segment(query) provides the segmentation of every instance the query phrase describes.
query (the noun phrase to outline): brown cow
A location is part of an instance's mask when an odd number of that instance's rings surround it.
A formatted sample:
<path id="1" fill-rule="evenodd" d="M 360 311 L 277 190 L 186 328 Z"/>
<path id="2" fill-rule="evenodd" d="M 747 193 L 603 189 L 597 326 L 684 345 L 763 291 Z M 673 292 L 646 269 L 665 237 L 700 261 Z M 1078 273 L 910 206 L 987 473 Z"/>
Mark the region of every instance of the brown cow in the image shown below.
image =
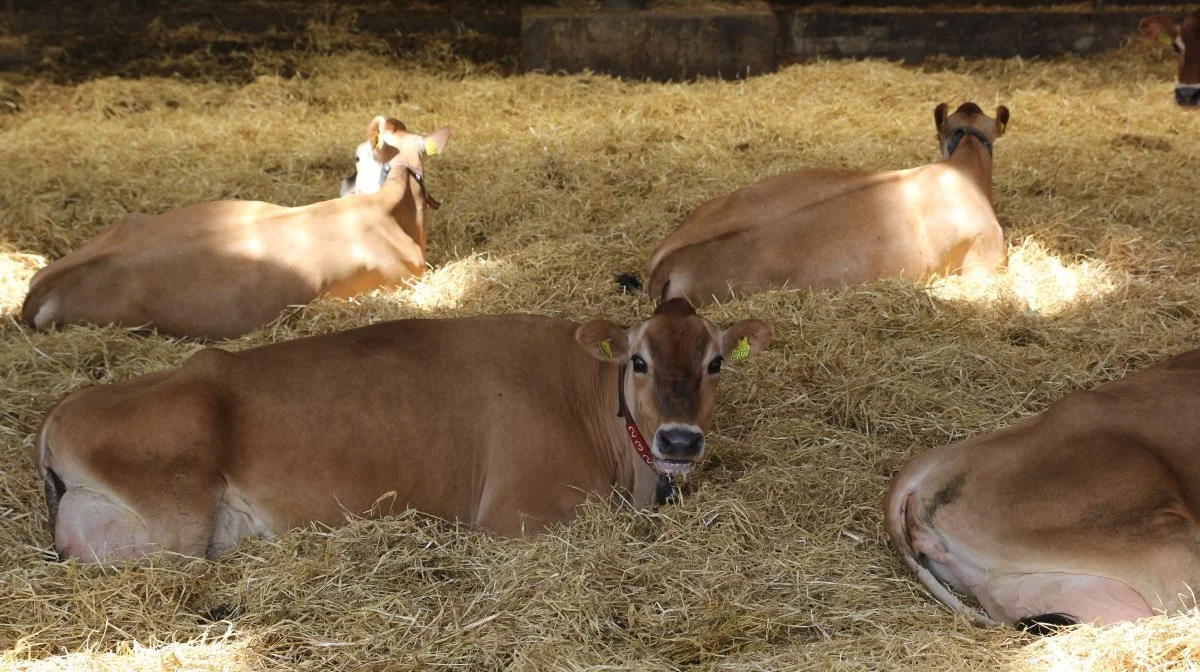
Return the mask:
<path id="1" fill-rule="evenodd" d="M 1002 134 L 1010 116 L 1006 107 L 999 107 L 993 120 L 972 103 L 963 104 L 952 115 L 944 102 L 933 111 L 944 161 L 916 168 L 884 172 L 810 170 L 788 173 L 743 188 L 697 207 L 660 245 L 648 263 L 649 293 L 658 300 L 684 296 L 695 302 L 725 299 L 735 295 L 780 288 L 815 290 L 890 278 L 920 279 L 953 272 L 968 274 L 990 273 L 1006 263 L 1005 239 L 992 209 L 992 142 Z"/>
<path id="2" fill-rule="evenodd" d="M 1176 56 L 1178 82 L 1175 89 L 1175 100 L 1181 106 L 1192 108 L 1200 108 L 1200 9 L 1177 25 L 1171 18 L 1159 15 L 1144 18 L 1140 23 L 1140 33 L 1153 41 L 1172 46 Z"/>
<path id="3" fill-rule="evenodd" d="M 271 322 L 289 305 L 305 304 L 322 295 L 345 297 L 380 287 L 394 286 L 423 273 L 425 266 L 426 206 L 438 207 L 423 185 L 423 159 L 443 150 L 448 140 L 448 128 L 426 136 L 407 132 L 401 122 L 378 117 L 369 125 L 369 139 L 359 150 L 358 192 L 351 196 L 300 207 L 284 207 L 263 202 L 224 201 L 199 204 L 157 215 L 134 213 L 77 250 L 41 269 L 33 278 L 22 311 L 24 322 L 39 330 L 66 323 L 114 324 L 128 326 L 152 325 L 166 335 L 208 338 L 233 338 Z"/>
<path id="4" fill-rule="evenodd" d="M 723 332 L 682 300 L 662 303 L 651 318 L 626 330 L 602 319 L 578 324 L 561 319 L 517 315 L 395 321 L 233 353 L 203 349 L 180 368 L 69 394 L 48 415 L 36 439 L 56 545 L 60 555 L 90 561 L 110 555 L 135 557 L 158 549 L 211 557 L 238 544 L 241 538 L 276 535 L 311 522 L 339 525 L 347 512 L 363 513 L 388 492 L 393 509 L 410 507 L 446 519 L 459 519 L 505 535 L 536 534 L 548 525 L 572 519 L 579 504 L 592 492 L 644 508 L 652 503 L 660 475 L 686 473 L 704 453 L 704 430 L 710 421 L 723 359 L 739 360 L 764 347 L 774 337 L 770 326 L 756 320 L 741 321 Z"/>
<path id="5" fill-rule="evenodd" d="M 907 464 L 895 477 L 885 501 L 885 528 L 903 559 L 935 598 L 977 624 L 1082 622 L 1104 624 L 1191 608 L 1200 578 L 1200 349 L 1091 390 L 1072 393 L 1046 410 L 1011 427 L 927 452 Z M 973 596 L 987 613 L 980 613 L 964 605 L 951 589 Z"/>

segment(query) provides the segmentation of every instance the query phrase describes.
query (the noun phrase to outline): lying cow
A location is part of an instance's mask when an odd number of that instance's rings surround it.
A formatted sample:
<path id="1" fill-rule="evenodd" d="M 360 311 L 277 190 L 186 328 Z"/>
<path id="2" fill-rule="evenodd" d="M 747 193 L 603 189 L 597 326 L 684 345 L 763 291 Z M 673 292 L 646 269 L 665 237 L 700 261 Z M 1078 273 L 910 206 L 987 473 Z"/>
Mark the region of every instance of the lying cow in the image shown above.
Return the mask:
<path id="1" fill-rule="evenodd" d="M 1005 239 L 992 209 L 992 145 L 1008 123 L 1009 111 L 1001 106 L 992 120 L 973 103 L 965 103 L 950 115 L 944 102 L 933 111 L 944 161 L 912 169 L 883 172 L 808 170 L 788 173 L 743 188 L 698 206 L 660 245 L 648 263 L 649 295 L 659 300 L 684 296 L 697 303 L 769 289 L 817 290 L 887 278 L 923 279 L 938 273 L 990 274 L 1006 262 Z"/>
<path id="2" fill-rule="evenodd" d="M 1058 624 L 1076 622 L 1105 624 L 1148 616 L 1157 611 L 1180 612 L 1196 604 L 1194 590 L 1200 587 L 1200 404 L 1200 350 L 1191 351 L 1120 380 L 1069 395 L 1044 412 L 1006 429 L 929 451 L 906 465 L 896 476 L 885 501 L 885 528 L 903 560 L 938 601 L 980 625 L 1026 622 Z M 964 605 L 951 589 L 975 598 L 987 613 L 980 613 Z"/>
<path id="3" fill-rule="evenodd" d="M 47 416 L 36 440 L 57 552 L 87 561 L 108 556 L 135 557 L 160 549 L 191 555 L 215 556 L 247 537 L 272 536 L 309 523 L 340 524 L 346 512 L 363 513 L 388 492 L 394 507 L 469 522 L 508 536 L 539 533 L 545 526 L 572 519 L 579 504 L 592 492 L 644 508 L 653 502 L 660 475 L 684 474 L 702 457 L 723 360 L 740 360 L 766 346 L 774 335 L 767 323 L 748 319 L 722 331 L 681 299 L 661 304 L 650 319 L 625 330 L 603 319 L 577 324 L 561 319 L 518 315 L 395 321 L 233 353 L 208 348 L 180 368 L 110 385 L 90 387 L 68 395 Z"/>
<path id="4" fill-rule="evenodd" d="M 152 325 L 166 335 L 209 338 L 233 338 L 271 322 L 289 305 L 305 304 L 322 295 L 345 297 L 380 287 L 394 286 L 423 273 L 425 266 L 426 206 L 439 206 L 426 190 L 423 182 L 424 157 L 442 152 L 449 138 L 448 128 L 426 136 L 407 132 L 401 122 L 378 117 L 369 125 L 369 140 L 359 148 L 356 187 L 352 196 L 294 208 L 252 201 L 224 201 L 199 204 L 157 215 L 134 213 L 77 250 L 41 269 L 33 278 L 22 311 L 24 321 L 37 330 L 68 323 L 116 324 L 126 326 Z"/>
<path id="5" fill-rule="evenodd" d="M 1144 18 L 1140 23 L 1140 33 L 1152 40 L 1172 47 L 1176 57 L 1178 82 L 1175 89 L 1175 100 L 1179 105 L 1193 108 L 1200 107 L 1200 9 L 1177 25 L 1171 18 L 1159 15 Z"/>

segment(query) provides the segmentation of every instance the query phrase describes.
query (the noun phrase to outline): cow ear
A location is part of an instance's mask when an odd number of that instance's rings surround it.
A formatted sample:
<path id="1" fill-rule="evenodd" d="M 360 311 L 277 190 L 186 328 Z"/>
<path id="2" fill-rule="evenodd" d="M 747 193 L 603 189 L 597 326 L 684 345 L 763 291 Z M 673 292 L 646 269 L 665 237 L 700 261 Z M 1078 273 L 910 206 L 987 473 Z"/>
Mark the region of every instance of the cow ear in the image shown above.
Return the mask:
<path id="1" fill-rule="evenodd" d="M 368 141 L 372 150 L 375 151 L 381 149 L 382 145 L 382 133 L 385 128 L 387 120 L 384 116 L 376 116 L 370 123 L 368 127 Z"/>
<path id="2" fill-rule="evenodd" d="M 1139 33 L 1152 41 L 1159 42 L 1168 47 L 1178 35 L 1179 27 L 1171 18 L 1161 15 L 1155 15 L 1141 19 L 1139 26 Z"/>
<path id="3" fill-rule="evenodd" d="M 998 106 L 995 113 L 995 124 L 997 136 L 1003 135 L 1008 124 L 1009 123 L 1010 115 L 1008 108 L 1004 106 Z"/>
<path id="4" fill-rule="evenodd" d="M 722 356 L 726 359 L 735 362 L 743 360 L 765 348 L 774 338 L 773 328 L 767 323 L 754 319 L 737 322 L 721 333 Z"/>
<path id="5" fill-rule="evenodd" d="M 424 155 L 431 156 L 441 153 L 445 150 L 450 134 L 450 128 L 444 127 L 424 137 L 423 149 Z"/>
<path id="6" fill-rule="evenodd" d="M 583 349 L 593 356 L 603 361 L 611 361 L 615 362 L 624 360 L 629 355 L 628 337 L 624 329 L 606 320 L 596 319 L 584 323 L 577 328 L 575 334 L 575 339 Z"/>
<path id="7" fill-rule="evenodd" d="M 942 129 L 949 110 L 949 105 L 943 102 L 935 107 L 934 114 L 936 129 L 940 132 Z"/>

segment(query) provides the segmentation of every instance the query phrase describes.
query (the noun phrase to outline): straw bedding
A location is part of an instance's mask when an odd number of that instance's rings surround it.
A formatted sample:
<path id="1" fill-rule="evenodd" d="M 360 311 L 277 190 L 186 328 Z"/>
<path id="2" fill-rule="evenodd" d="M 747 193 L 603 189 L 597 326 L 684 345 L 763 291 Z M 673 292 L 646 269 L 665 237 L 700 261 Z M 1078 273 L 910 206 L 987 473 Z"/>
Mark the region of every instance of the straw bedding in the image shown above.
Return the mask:
<path id="1" fill-rule="evenodd" d="M 407 61 L 337 48 L 293 54 L 297 76 L 273 75 L 266 59 L 253 81 L 99 78 L 65 86 L 39 76 L 17 82 L 22 111 L 0 118 L 0 563 L 0 661 L 14 669 L 540 669 L 1193 669 L 1200 665 L 1199 615 L 1101 629 L 1083 627 L 1043 641 L 1009 630 L 983 631 L 955 621 L 912 581 L 884 542 L 879 504 L 891 474 L 913 454 L 1027 417 L 1074 390 L 1113 379 L 1196 345 L 1200 297 L 1195 203 L 1200 117 L 1174 108 L 1168 58 L 1149 45 L 1134 44 L 1090 60 L 935 62 L 914 69 L 881 62 L 811 63 L 741 83 L 634 84 L 599 76 L 507 76 L 432 51 Z M 629 323 L 650 313 L 649 300 L 615 292 L 614 273 L 642 269 L 654 246 L 695 204 L 784 170 L 808 167 L 900 168 L 936 158 L 931 108 L 942 100 L 1011 107 L 1009 134 L 997 143 L 994 200 L 1010 246 L 1011 269 L 995 279 L 970 284 L 953 278 L 927 287 L 894 282 L 814 295 L 763 294 L 705 310 L 721 324 L 750 315 L 773 322 L 778 337 L 768 350 L 725 374 L 706 464 L 687 481 L 681 504 L 638 514 L 589 505 L 575 524 L 535 540 L 507 540 L 417 515 L 298 531 L 210 562 L 165 557 L 124 569 L 48 562 L 50 542 L 31 438 L 42 416 L 63 393 L 177 365 L 201 345 L 109 327 L 32 334 L 14 320 L 29 276 L 129 211 L 157 212 L 199 201 L 236 197 L 296 205 L 332 197 L 371 116 L 388 113 L 423 131 L 452 126 L 450 147 L 427 167 L 430 187 L 446 204 L 432 219 L 429 275 L 416 288 L 314 304 L 223 348 L 237 349 L 394 318 L 522 311 L 579 319 L 600 315 Z"/>

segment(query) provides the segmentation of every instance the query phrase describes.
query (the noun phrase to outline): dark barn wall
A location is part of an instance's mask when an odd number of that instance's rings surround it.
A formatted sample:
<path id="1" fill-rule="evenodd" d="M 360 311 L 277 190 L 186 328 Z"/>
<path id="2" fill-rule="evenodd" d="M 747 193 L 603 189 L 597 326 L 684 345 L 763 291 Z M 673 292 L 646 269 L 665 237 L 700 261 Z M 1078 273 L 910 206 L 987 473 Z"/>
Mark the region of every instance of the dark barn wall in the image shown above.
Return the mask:
<path id="1" fill-rule="evenodd" d="M 601 3 L 570 3 L 464 0 L 416 3 L 394 0 L 342 0 L 338 2 L 286 0 L 11 0 L 13 10 L 0 14 L 0 24 L 13 39 L 0 40 L 0 70 L 40 72 L 62 80 L 109 74 L 125 76 L 166 75 L 253 78 L 250 55 L 268 52 L 279 56 L 278 74 L 291 77 L 293 54 L 315 47 L 307 27 L 332 23 L 344 28 L 338 48 L 355 46 L 355 34 L 400 58 L 431 40 L 448 41 L 455 57 L 498 64 L 503 71 L 577 72 L 585 69 L 641 79 L 687 79 L 699 76 L 741 77 L 773 71 L 778 64 L 815 58 L 883 58 L 917 62 L 934 55 L 969 57 L 1044 57 L 1068 53 L 1089 54 L 1115 47 L 1136 33 L 1139 18 L 1162 10 L 1124 0 L 1091 0 L 1085 3 L 1050 0 L 1012 0 L 984 5 L 970 0 L 850 0 L 815 2 L 809 0 L 739 1 L 723 7 L 708 0 L 694 9 L 675 1 L 670 9 L 600 11 Z M 1177 5 L 1166 11 L 1182 17 Z"/>

